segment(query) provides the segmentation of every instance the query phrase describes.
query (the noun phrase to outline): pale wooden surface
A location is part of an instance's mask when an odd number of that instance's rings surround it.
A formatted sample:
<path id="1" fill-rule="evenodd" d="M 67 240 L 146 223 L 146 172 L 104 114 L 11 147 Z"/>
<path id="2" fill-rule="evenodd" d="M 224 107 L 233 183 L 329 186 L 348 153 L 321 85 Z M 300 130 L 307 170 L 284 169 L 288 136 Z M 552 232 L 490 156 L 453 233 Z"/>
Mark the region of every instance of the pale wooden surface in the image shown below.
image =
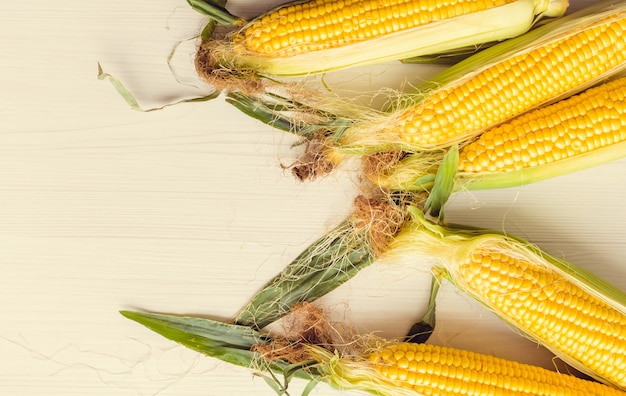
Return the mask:
<path id="1" fill-rule="evenodd" d="M 278 167 L 296 155 L 289 148 L 291 138 L 244 117 L 220 98 L 212 102 L 176 106 L 157 112 L 141 113 L 130 110 L 108 83 L 96 80 L 96 61 L 127 84 L 147 108 L 201 92 L 176 83 L 165 62 L 172 46 L 197 34 L 204 20 L 183 1 L 3 1 L 0 7 L 0 244 L 0 395 L 180 395 L 273 394 L 263 381 L 248 372 L 199 355 L 174 344 L 117 314 L 121 308 L 230 317 L 266 282 L 306 246 L 347 215 L 358 187 L 350 173 L 339 173 L 318 182 L 300 185 Z M 581 265 L 626 289 L 625 160 L 526 187 L 457 195 L 448 210 L 449 221 L 501 229 L 536 242 L 547 251 Z M 385 337 L 400 337 L 423 312 L 429 277 L 423 269 L 374 265 L 322 301 L 364 331 L 377 331 Z M 439 326 L 434 341 L 552 367 L 551 355 L 516 334 L 475 303 L 446 285 L 440 300 Z M 250 16 L 268 7 L 249 0 L 232 1 L 234 11 Z M 339 393 L 322 385 L 312 394 L 330 395 Z M 178 53 L 191 59 L 192 46 Z M 377 71 L 393 73 L 393 66 L 384 66 Z M 294 383 L 294 395 L 303 384 Z M 576 8 L 585 2 L 572 0 Z"/>

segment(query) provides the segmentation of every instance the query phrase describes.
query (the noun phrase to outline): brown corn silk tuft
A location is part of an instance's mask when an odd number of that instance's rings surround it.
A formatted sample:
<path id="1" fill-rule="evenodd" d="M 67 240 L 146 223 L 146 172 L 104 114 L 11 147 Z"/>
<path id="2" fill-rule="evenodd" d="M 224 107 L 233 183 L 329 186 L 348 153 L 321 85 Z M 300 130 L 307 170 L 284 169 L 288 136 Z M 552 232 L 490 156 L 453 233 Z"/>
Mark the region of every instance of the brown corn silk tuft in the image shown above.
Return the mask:
<path id="1" fill-rule="evenodd" d="M 336 165 L 333 160 L 332 149 L 327 143 L 325 139 L 320 139 L 314 138 L 306 142 L 304 154 L 299 157 L 295 162 L 282 168 L 290 169 L 293 176 L 301 182 L 308 181 L 313 181 L 319 177 L 325 176 L 330 173 L 335 169 Z"/>
<path id="2" fill-rule="evenodd" d="M 407 154 L 400 150 L 390 150 L 364 156 L 362 159 L 362 170 L 365 176 L 369 180 L 376 180 L 379 175 L 385 174 L 392 170 L 395 165 Z"/>
<path id="3" fill-rule="evenodd" d="M 407 215 L 402 206 L 391 203 L 388 199 L 370 198 L 360 195 L 354 200 L 354 223 L 356 229 L 363 229 L 367 230 L 367 242 L 376 257 L 382 255 L 387 249 L 394 236 L 400 231 L 406 220 Z"/>
<path id="4" fill-rule="evenodd" d="M 253 350 L 259 352 L 265 360 L 285 360 L 293 364 L 313 359 L 305 345 L 315 345 L 328 350 L 332 352 L 336 343 L 341 336 L 339 331 L 328 321 L 327 316 L 321 309 L 309 303 L 300 303 L 293 307 L 288 315 L 281 320 L 281 324 L 283 336 L 277 336 L 272 338 L 271 342 L 255 345 Z"/>

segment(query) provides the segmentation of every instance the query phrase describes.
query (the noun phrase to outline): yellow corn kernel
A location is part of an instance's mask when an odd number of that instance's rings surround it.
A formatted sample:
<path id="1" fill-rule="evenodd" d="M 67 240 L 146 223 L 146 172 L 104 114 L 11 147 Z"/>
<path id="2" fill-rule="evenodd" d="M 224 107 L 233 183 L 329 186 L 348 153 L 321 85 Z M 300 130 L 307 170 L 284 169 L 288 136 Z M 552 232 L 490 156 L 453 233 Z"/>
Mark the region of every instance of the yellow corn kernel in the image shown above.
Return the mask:
<path id="1" fill-rule="evenodd" d="M 481 396 L 486 395 L 550 395 L 587 396 L 598 395 L 608 396 L 625 394 L 623 392 L 598 383 L 551 371 L 542 368 L 477 353 L 445 347 L 424 344 L 406 343 L 398 343 L 388 345 L 370 355 L 369 361 L 379 373 L 398 386 L 410 389 L 424 395 L 454 396 L 459 395 Z"/>
<path id="2" fill-rule="evenodd" d="M 339 2 L 332 0 L 314 0 L 304 3 L 299 3 L 278 9 L 252 22 L 243 32 L 243 39 L 240 44 L 261 55 L 287 56 L 305 52 L 323 50 L 360 41 L 364 38 L 371 38 L 403 30 L 411 29 L 428 23 L 480 11 L 514 2 L 515 0 L 456 0 L 449 2 L 436 2 L 433 7 L 430 1 L 422 0 L 384 0 L 376 1 L 346 0 Z M 319 34 L 314 41 L 306 39 L 305 26 L 332 34 Z M 308 10 L 308 16 L 316 22 L 304 21 L 304 10 Z M 302 29 L 297 29 L 293 26 L 297 20 Z M 276 46 L 265 46 L 269 42 L 276 42 Z M 413 15 L 420 15 L 414 19 Z"/>
<path id="3" fill-rule="evenodd" d="M 435 91 L 415 106 L 404 110 L 399 116 L 400 121 L 397 127 L 403 140 L 410 144 L 435 148 L 466 140 L 491 127 L 587 83 L 626 62 L 626 18 L 622 15 L 614 18 L 607 18 L 586 29 L 577 27 L 577 31 L 496 63 L 455 84 Z"/>
<path id="4" fill-rule="evenodd" d="M 554 162 L 612 145 L 626 140 L 626 77 L 588 90 L 581 94 L 520 116 L 505 124 L 484 132 L 478 139 L 462 148 L 459 154 L 459 172 L 503 172 L 516 171 Z"/>
<path id="5" fill-rule="evenodd" d="M 501 316 L 516 324 L 521 329 L 558 354 L 568 356 L 603 378 L 621 387 L 626 389 L 626 316 L 599 299 L 590 295 L 578 286 L 553 270 L 545 267 L 535 265 L 521 258 L 501 254 L 496 265 L 493 256 L 494 248 L 478 247 L 457 267 L 454 280 Z"/>

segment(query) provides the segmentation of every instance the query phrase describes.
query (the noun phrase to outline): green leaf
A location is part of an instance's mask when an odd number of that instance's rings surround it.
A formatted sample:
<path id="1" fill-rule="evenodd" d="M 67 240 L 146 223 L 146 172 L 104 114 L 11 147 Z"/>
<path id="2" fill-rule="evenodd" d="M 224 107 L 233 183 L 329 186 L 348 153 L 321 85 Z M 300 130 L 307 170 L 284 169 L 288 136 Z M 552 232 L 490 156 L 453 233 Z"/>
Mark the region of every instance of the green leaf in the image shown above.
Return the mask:
<path id="1" fill-rule="evenodd" d="M 251 367 L 256 354 L 250 350 L 254 345 L 264 342 L 265 336 L 248 327 L 228 324 L 208 319 L 196 317 L 126 311 L 119 311 L 122 315 L 143 325 L 157 333 L 169 339 L 201 353 L 238 366 Z"/>
<path id="2" fill-rule="evenodd" d="M 320 381 L 319 379 L 312 379 L 307 385 L 303 391 L 301 395 L 302 396 L 309 396 L 310 394 Z"/>
<path id="3" fill-rule="evenodd" d="M 116 78 L 107 73 L 104 72 L 99 62 L 98 65 L 98 80 L 109 80 L 117 91 L 133 110 L 144 112 L 149 112 L 163 109 L 167 107 L 183 103 L 202 102 L 212 100 L 219 96 L 220 92 L 219 91 L 215 91 L 208 95 L 196 98 L 186 99 L 159 107 L 147 109 L 143 109 L 135 98 L 125 86 Z"/>
<path id="4" fill-rule="evenodd" d="M 284 375 L 286 379 L 285 386 L 289 380 L 295 377 L 307 380 L 321 380 L 320 374 L 315 370 L 315 361 L 305 361 L 294 365 L 281 360 L 273 361 L 264 360 L 260 354 L 252 351 L 253 346 L 270 342 L 272 337 L 261 333 L 247 326 L 242 326 L 199 317 L 129 311 L 119 311 L 123 316 L 145 326 L 155 332 L 190 349 L 231 364 L 267 372 L 272 375 L 276 372 Z"/>
<path id="5" fill-rule="evenodd" d="M 306 249 L 279 274 L 254 296 L 251 302 L 241 311 L 236 319 L 238 324 L 262 328 L 275 321 L 289 312 L 294 305 L 304 302 L 311 302 L 333 290 L 353 277 L 362 269 L 370 265 L 376 259 L 371 251 L 364 231 L 356 230 L 351 221 L 347 220 L 332 231 L 316 241 Z"/>
<path id="6" fill-rule="evenodd" d="M 435 176 L 434 185 L 426 202 L 424 210 L 427 214 L 429 211 L 431 215 L 436 217 L 440 216 L 443 221 L 443 208 L 453 191 L 455 184 L 455 178 L 458 167 L 458 159 L 459 155 L 458 146 L 454 145 L 444 157 L 439 167 Z"/>
<path id="7" fill-rule="evenodd" d="M 293 133 L 296 129 L 296 124 L 294 120 L 280 115 L 280 111 L 287 107 L 287 104 L 276 104 L 263 101 L 258 98 L 252 97 L 239 92 L 230 92 L 226 97 L 226 102 L 234 106 L 240 111 L 250 117 L 275 128 L 283 131 Z"/>
<path id="8" fill-rule="evenodd" d="M 436 267 L 433 270 L 433 275 L 431 279 L 431 292 L 429 298 L 427 311 L 423 318 L 412 326 L 405 338 L 406 341 L 416 343 L 425 343 L 430 337 L 435 329 L 436 321 L 436 298 L 440 289 L 441 283 L 446 276 L 447 272 L 444 268 Z"/>
<path id="9" fill-rule="evenodd" d="M 423 191 L 430 189 L 433 185 L 435 181 L 435 175 L 433 174 L 427 174 L 418 178 L 414 181 L 412 183 L 410 190 L 414 190 Z"/>
<path id="10" fill-rule="evenodd" d="M 230 92 L 226 97 L 226 102 L 234 106 L 240 111 L 248 116 L 274 128 L 297 135 L 309 140 L 316 136 L 332 133 L 336 136 L 344 131 L 349 125 L 349 121 L 324 111 L 313 109 L 301 103 L 270 93 L 265 93 L 264 98 L 246 95 L 240 92 Z M 304 119 L 316 119 L 316 122 L 305 122 Z"/>
<path id="11" fill-rule="evenodd" d="M 263 375 L 262 377 L 265 382 L 276 394 L 280 396 L 285 394 L 285 390 L 284 390 L 282 385 L 275 376 L 274 374 L 269 375 L 271 376 Z"/>
<path id="12" fill-rule="evenodd" d="M 210 19 L 203 29 L 200 35 L 200 37 L 203 42 L 210 40 L 212 37 L 216 27 L 218 23 L 213 19 Z"/>
<path id="13" fill-rule="evenodd" d="M 231 14 L 225 7 L 227 0 L 187 0 L 188 4 L 196 11 L 203 15 L 207 16 L 221 24 L 229 24 L 241 26 L 245 24 L 245 20 Z"/>
<path id="14" fill-rule="evenodd" d="M 123 85 L 119 80 L 113 77 L 107 73 L 104 73 L 100 63 L 98 63 L 98 79 L 101 80 L 109 79 L 114 87 L 117 91 L 133 110 L 143 111 L 134 97 Z"/>

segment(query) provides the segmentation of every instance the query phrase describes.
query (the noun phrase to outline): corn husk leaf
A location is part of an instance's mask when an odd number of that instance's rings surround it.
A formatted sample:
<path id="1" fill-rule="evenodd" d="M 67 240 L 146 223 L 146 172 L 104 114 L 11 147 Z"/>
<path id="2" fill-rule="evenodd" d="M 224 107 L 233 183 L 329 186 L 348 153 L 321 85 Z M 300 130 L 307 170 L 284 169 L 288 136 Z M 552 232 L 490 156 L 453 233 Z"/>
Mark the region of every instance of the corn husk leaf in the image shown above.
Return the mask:
<path id="1" fill-rule="evenodd" d="M 405 207 L 410 203 L 420 203 L 424 198 L 420 195 L 407 196 L 401 194 L 383 198 L 367 198 L 363 196 L 356 197 L 352 214 L 336 227 L 310 245 L 254 296 L 248 305 L 243 308 L 235 320 L 236 323 L 260 329 L 277 320 L 292 310 L 297 304 L 313 302 L 354 277 L 357 273 L 371 264 L 384 253 L 393 237 L 402 227 L 406 219 Z"/>
<path id="2" fill-rule="evenodd" d="M 431 191 L 425 204 L 424 211 L 426 213 L 430 212 L 431 216 L 438 217 L 443 221 L 443 208 L 453 191 L 455 184 L 455 176 L 458 165 L 458 158 L 459 154 L 458 150 L 458 146 L 454 145 L 444 157 L 440 166 L 439 167 L 435 176 L 433 189 Z"/>
<path id="3" fill-rule="evenodd" d="M 115 89 L 131 108 L 131 109 L 142 112 L 150 112 L 164 109 L 164 108 L 183 103 L 205 102 L 216 98 L 220 95 L 220 91 L 214 91 L 209 94 L 208 95 L 194 98 L 185 99 L 158 107 L 146 109 L 142 108 L 134 96 L 123 84 L 120 80 L 109 74 L 103 71 L 103 70 L 99 62 L 98 65 L 98 74 L 97 76 L 99 80 L 109 80 Z"/>
<path id="4" fill-rule="evenodd" d="M 205 355 L 219 359 L 225 362 L 252 369 L 255 375 L 261 376 L 270 387 L 280 396 L 289 396 L 289 385 L 293 379 L 302 379 L 309 382 L 300 395 L 308 396 L 319 383 L 326 383 L 339 390 L 360 390 L 371 394 L 391 396 L 415 396 L 417 392 L 405 388 L 377 373 L 375 369 L 364 361 L 362 356 L 345 356 L 336 351 L 330 352 L 327 348 L 332 346 L 322 346 L 305 342 L 299 343 L 300 347 L 306 349 L 311 359 L 290 363 L 280 359 L 264 359 L 259 352 L 250 352 L 257 344 L 271 343 L 272 337 L 243 326 L 237 326 L 202 318 L 128 311 L 121 311 L 122 315 L 143 325 L 161 335 L 182 345 Z M 381 345 L 387 341 L 371 336 L 371 341 Z"/>
<path id="5" fill-rule="evenodd" d="M 405 341 L 416 343 L 426 343 L 434 331 L 436 324 L 436 297 L 440 288 L 443 279 L 444 273 L 434 268 L 431 280 L 430 294 L 426 313 L 419 322 L 416 322 L 410 329 L 405 337 Z"/>
<path id="6" fill-rule="evenodd" d="M 271 337 L 246 326 L 240 326 L 209 319 L 191 316 L 180 316 L 168 314 L 127 311 L 120 311 L 122 315 L 146 327 L 164 337 L 195 351 L 231 364 L 252 369 L 258 372 L 279 395 L 288 395 L 287 389 L 290 382 L 294 377 L 310 381 L 309 385 L 305 388 L 305 396 L 322 378 L 315 368 L 316 361 L 304 361 L 293 364 L 282 360 L 265 360 L 259 352 L 253 351 L 255 346 L 262 345 L 271 341 Z M 277 376 L 282 375 L 282 379 Z"/>
<path id="7" fill-rule="evenodd" d="M 348 120 L 322 110 L 312 108 L 300 102 L 277 95 L 269 93 L 259 96 L 253 96 L 238 92 L 229 92 L 226 97 L 226 101 L 248 116 L 274 128 L 300 136 L 307 140 L 311 140 L 315 137 L 331 135 L 338 136 L 349 124 Z"/>
<path id="8" fill-rule="evenodd" d="M 182 316 L 144 312 L 120 311 L 122 315 L 143 325 L 163 336 L 194 350 L 238 366 L 251 367 L 255 354 L 250 350 L 254 345 L 264 342 L 264 335 L 248 327 L 228 324 L 213 320 L 190 316 Z"/>
<path id="9" fill-rule="evenodd" d="M 227 24 L 241 26 L 247 21 L 230 13 L 225 7 L 227 0 L 187 0 L 188 4 L 192 7 L 192 9 L 203 15 L 207 16 L 213 20 L 220 24 Z"/>
<path id="10" fill-rule="evenodd" d="M 256 294 L 248 305 L 242 309 L 234 321 L 239 324 L 260 329 L 279 319 L 286 314 L 297 304 L 305 302 L 312 302 L 333 290 L 353 277 L 362 269 L 370 265 L 375 259 L 366 239 L 365 233 L 355 229 L 352 221 L 346 220 L 326 235 L 313 243 L 307 248 L 278 275 Z"/>

